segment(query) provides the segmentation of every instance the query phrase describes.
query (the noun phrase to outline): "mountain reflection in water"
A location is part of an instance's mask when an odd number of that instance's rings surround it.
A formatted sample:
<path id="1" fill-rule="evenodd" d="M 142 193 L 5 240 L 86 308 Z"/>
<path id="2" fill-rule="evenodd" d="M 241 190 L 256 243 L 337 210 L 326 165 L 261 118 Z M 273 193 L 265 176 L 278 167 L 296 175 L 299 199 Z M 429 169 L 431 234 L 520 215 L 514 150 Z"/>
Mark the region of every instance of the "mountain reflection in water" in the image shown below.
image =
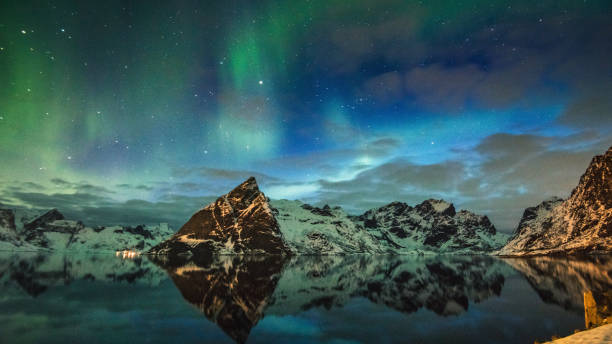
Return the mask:
<path id="1" fill-rule="evenodd" d="M 539 341 L 608 323 L 612 301 L 612 260 L 608 257 L 592 257 L 576 259 L 541 257 L 503 260 L 485 256 L 304 256 L 285 258 L 274 256 L 231 256 L 209 257 L 196 261 L 153 261 L 144 255 L 123 261 L 122 257 L 31 254 L 0 256 L 0 342 L 58 342 L 73 341 L 114 342 L 129 339 L 134 342 L 167 342 L 179 335 L 184 342 L 315 342 L 340 340 L 366 342 L 436 342 L 494 342 L 507 343 Z"/>
<path id="2" fill-rule="evenodd" d="M 539 257 L 528 259 L 503 259 L 510 265 L 523 274 L 528 281 L 544 302 L 559 305 L 566 309 L 578 312 L 584 311 L 585 317 L 585 325 L 587 329 L 609 323 L 612 312 L 612 259 L 608 256 L 591 256 L 593 257 L 567 258 Z"/>

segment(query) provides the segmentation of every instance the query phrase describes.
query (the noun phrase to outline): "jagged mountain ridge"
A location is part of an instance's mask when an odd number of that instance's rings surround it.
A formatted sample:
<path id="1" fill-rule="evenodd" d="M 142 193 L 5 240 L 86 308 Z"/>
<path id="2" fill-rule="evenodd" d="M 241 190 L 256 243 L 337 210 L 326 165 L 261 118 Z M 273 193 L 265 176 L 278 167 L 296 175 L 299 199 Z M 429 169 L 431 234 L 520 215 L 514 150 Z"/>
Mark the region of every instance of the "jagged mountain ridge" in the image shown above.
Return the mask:
<path id="1" fill-rule="evenodd" d="M 523 255 L 565 254 L 580 253 L 612 252 L 612 146 L 605 154 L 595 156 L 580 179 L 578 184 L 567 200 L 556 198 L 547 200 L 535 207 L 527 208 L 513 236 L 505 246 L 498 253 L 506 256 Z"/>
<path id="2" fill-rule="evenodd" d="M 485 252 L 500 248 L 507 236 L 497 232 L 486 216 L 480 216 L 464 210 L 456 212 L 453 205 L 442 200 L 427 200 L 413 208 L 403 203 L 395 202 L 383 207 L 371 210 L 359 216 L 350 216 L 339 207 L 316 207 L 297 201 L 279 200 L 270 202 L 259 189 L 255 178 L 251 177 L 227 194 L 220 197 L 214 202 L 196 212 L 186 224 L 170 239 L 153 248 L 149 253 L 168 255 L 242 254 L 336 254 L 359 253 L 403 254 L 410 253 L 464 253 Z"/>
<path id="3" fill-rule="evenodd" d="M 29 251 L 46 250 L 50 251 L 103 252 L 114 252 L 118 250 L 148 250 L 172 234 L 172 230 L 166 226 L 129 226 L 87 227 L 81 221 L 66 220 L 63 214 L 56 209 L 52 209 L 46 212 L 29 211 L 8 209 L 0 209 L 0 251 Z"/>
<path id="4" fill-rule="evenodd" d="M 442 252 L 459 252 L 467 250 L 472 251 L 486 252 L 502 245 L 507 238 L 504 234 L 498 234 L 488 217 L 475 214 L 465 210 L 456 212 L 454 205 L 443 200 L 429 199 L 413 207 L 401 202 L 394 202 L 379 208 L 369 210 L 357 218 L 359 222 L 380 240 L 391 241 L 399 250 L 423 247 L 431 247 Z"/>

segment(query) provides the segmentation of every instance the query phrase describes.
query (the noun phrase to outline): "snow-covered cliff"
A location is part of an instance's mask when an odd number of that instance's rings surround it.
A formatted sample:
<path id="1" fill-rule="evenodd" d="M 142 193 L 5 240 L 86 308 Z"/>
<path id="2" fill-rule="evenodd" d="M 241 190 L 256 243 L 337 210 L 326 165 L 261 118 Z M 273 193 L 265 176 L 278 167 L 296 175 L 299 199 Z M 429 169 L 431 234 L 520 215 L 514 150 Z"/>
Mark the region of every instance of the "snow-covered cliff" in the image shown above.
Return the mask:
<path id="1" fill-rule="evenodd" d="M 498 253 L 507 256 L 584 253 L 612 252 L 612 147 L 603 155 L 595 156 L 568 199 L 564 201 L 557 198 L 547 200 L 535 207 L 527 208 L 512 238 Z"/>

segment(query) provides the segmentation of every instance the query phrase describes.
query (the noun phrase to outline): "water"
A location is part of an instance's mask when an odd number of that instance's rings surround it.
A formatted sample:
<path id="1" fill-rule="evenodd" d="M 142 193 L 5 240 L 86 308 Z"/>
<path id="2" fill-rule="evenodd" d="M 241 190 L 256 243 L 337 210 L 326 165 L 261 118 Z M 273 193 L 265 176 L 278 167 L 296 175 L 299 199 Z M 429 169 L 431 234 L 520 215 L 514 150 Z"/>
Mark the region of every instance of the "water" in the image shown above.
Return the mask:
<path id="1" fill-rule="evenodd" d="M 197 342 L 228 343 L 239 342 L 260 343 L 280 342 L 303 343 L 317 342 L 338 343 L 527 343 L 548 340 L 553 336 L 564 336 L 602 322 L 612 307 L 612 259 L 605 257 L 576 259 L 542 258 L 502 260 L 488 257 L 406 257 L 384 256 L 302 257 L 283 259 L 276 257 L 230 257 L 208 258 L 196 262 L 152 261 L 145 257 L 126 259 L 112 255 L 87 256 L 30 254 L 0 255 L 0 343 L 108 343 L 125 342 L 136 343 Z"/>

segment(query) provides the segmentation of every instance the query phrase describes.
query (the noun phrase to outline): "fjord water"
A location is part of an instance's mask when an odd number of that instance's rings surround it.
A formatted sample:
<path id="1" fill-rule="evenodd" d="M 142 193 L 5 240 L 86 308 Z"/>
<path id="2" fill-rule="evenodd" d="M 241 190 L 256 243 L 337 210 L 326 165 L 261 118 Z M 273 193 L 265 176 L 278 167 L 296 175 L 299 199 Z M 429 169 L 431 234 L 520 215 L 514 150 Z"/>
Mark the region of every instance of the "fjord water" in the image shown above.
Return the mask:
<path id="1" fill-rule="evenodd" d="M 103 343 L 226 342 L 268 343 L 272 342 L 385 343 L 532 343 L 570 334 L 577 330 L 595 326 L 609 315 L 612 303 L 612 258 L 600 256 L 576 259 L 546 257 L 504 260 L 483 256 L 331 256 L 279 258 L 275 256 L 259 257 L 224 256 L 203 258 L 197 261 L 152 261 L 143 255 L 128 260 L 113 255 L 0 254 L 0 343 L 64 343 L 71 342 Z"/>

